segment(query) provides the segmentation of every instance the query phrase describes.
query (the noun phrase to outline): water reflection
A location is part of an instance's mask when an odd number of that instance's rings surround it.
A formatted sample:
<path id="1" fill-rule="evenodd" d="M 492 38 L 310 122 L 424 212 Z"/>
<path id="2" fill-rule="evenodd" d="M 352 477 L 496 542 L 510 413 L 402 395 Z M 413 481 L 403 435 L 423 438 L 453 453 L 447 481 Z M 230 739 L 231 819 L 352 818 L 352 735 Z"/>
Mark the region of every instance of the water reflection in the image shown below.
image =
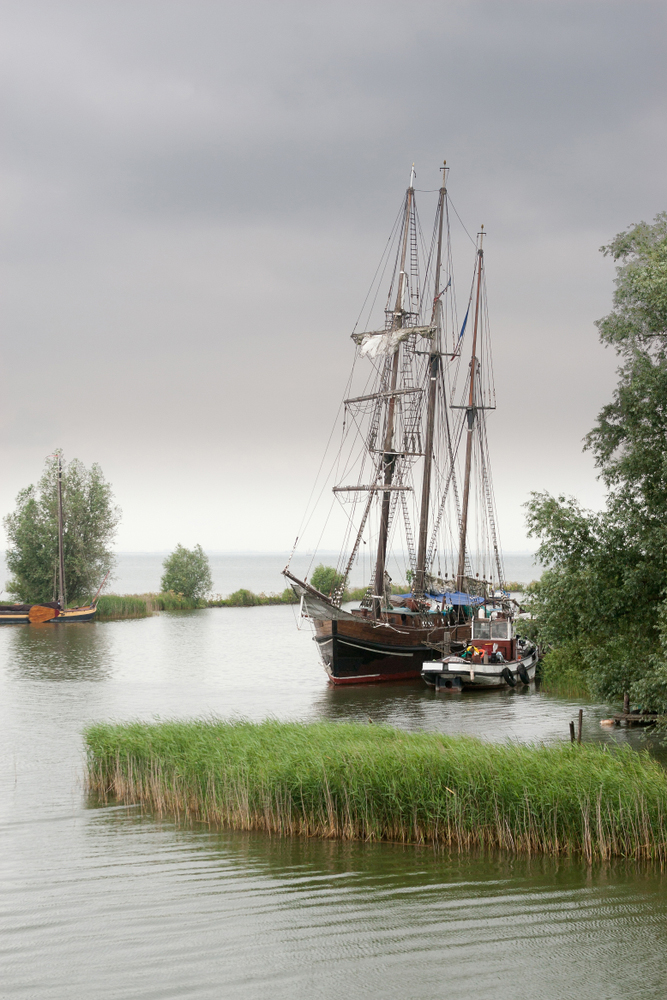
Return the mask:
<path id="1" fill-rule="evenodd" d="M 17 675 L 25 680 L 66 681 L 102 681 L 111 675 L 111 650 L 110 635 L 95 623 L 69 623 L 65 625 L 44 624 L 8 625 L 3 626 L 2 637 L 5 641 L 4 657 L 8 673 Z"/>
<path id="2" fill-rule="evenodd" d="M 105 940 L 110 958 L 124 948 L 122 972 L 114 981 L 119 996 L 130 995 L 125 980 L 145 962 L 153 992 L 137 990 L 136 996 L 158 995 L 168 987 L 173 996 L 293 997 L 310 995 L 327 1000 L 344 996 L 441 997 L 446 982 L 446 994 L 461 1000 L 520 998 L 559 1000 L 573 991 L 584 1000 L 633 996 L 656 999 L 662 995 L 667 964 L 665 934 L 667 911 L 664 874 L 652 866 L 617 862 L 589 867 L 576 859 L 514 858 L 438 852 L 425 848 L 266 837 L 260 834 L 183 829 L 118 810 L 97 810 L 86 829 L 86 859 L 93 873 L 104 860 L 105 876 L 118 901 L 105 922 Z M 140 949 L 129 946 L 126 921 L 150 930 Z M 131 884 L 131 909 L 119 905 Z"/>
<path id="3" fill-rule="evenodd" d="M 620 862 L 589 868 L 578 861 L 447 854 L 427 848 L 276 838 L 160 823 L 136 809 L 85 802 L 81 729 L 93 720 L 205 715 L 372 721 L 451 733 L 470 733 L 488 740 L 567 740 L 569 721 L 584 706 L 584 739 L 641 744 L 641 732 L 599 729 L 610 707 L 548 696 L 536 689 L 440 696 L 418 683 L 348 688 L 328 688 L 309 635 L 296 631 L 292 607 L 211 610 L 125 622 L 0 628 L 0 832 L 0 954 L 3 965 L 2 996 L 55 1000 L 162 998 L 312 998 L 320 1000 L 361 997 L 479 1000 L 558 1000 L 575 994 L 579 1000 L 661 999 L 667 972 L 665 884 L 661 871 Z"/>

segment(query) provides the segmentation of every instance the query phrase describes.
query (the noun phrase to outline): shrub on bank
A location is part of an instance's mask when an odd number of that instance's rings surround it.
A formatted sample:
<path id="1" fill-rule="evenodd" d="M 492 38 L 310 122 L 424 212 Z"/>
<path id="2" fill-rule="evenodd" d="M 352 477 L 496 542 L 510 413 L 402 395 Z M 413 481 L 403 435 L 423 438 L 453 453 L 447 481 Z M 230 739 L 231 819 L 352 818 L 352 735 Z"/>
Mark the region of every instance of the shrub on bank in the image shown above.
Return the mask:
<path id="1" fill-rule="evenodd" d="M 263 593 L 257 594 L 247 589 L 242 588 L 233 593 L 226 598 L 220 596 L 210 599 L 207 603 L 207 607 L 246 607 L 266 605 L 293 604 L 298 603 L 299 599 L 290 586 L 280 594 L 268 594 Z"/>

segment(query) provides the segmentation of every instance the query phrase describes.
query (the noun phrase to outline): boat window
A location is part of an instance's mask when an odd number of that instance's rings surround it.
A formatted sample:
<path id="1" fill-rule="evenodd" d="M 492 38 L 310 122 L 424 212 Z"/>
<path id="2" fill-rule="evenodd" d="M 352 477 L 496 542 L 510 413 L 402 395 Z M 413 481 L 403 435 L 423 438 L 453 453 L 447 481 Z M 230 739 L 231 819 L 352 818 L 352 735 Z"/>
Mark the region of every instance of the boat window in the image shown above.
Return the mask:
<path id="1" fill-rule="evenodd" d="M 488 621 L 483 621 L 477 620 L 473 622 L 473 639 L 491 639 L 491 631 L 490 633 L 491 623 Z"/>
<path id="2" fill-rule="evenodd" d="M 510 637 L 509 630 L 510 622 L 505 620 L 491 622 L 491 638 L 496 639 L 505 639 Z"/>

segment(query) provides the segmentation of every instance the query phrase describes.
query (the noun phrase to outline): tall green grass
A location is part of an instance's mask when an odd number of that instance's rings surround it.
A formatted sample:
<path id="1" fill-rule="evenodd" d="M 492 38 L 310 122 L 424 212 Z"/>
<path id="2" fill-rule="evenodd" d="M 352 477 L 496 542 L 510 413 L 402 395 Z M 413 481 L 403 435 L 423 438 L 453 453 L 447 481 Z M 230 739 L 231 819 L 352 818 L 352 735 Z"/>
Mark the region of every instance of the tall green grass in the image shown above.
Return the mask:
<path id="1" fill-rule="evenodd" d="M 92 725 L 85 731 L 88 759 L 88 784 L 91 792 L 129 802 L 139 802 L 156 813 L 248 830 L 259 829 L 280 834 L 439 844 L 467 848 L 499 848 L 512 851 L 584 855 L 588 860 L 615 856 L 667 859 L 667 775 L 647 754 L 590 745 L 491 745 L 469 737 L 448 737 L 436 734 L 410 734 L 383 726 L 322 723 L 307 725 L 269 721 L 260 723 L 200 721 Z"/>
<path id="2" fill-rule="evenodd" d="M 586 667 L 576 643 L 549 650 L 544 656 L 539 666 L 539 673 L 542 691 L 566 697 L 590 697 L 591 693 L 588 683 Z"/>
<path id="3" fill-rule="evenodd" d="M 172 591 L 146 595 L 152 610 L 158 611 L 171 610 L 191 610 L 206 607 L 206 601 L 194 599 Z"/>
<path id="4" fill-rule="evenodd" d="M 300 601 L 290 586 L 280 594 L 268 594 L 263 593 L 257 594 L 245 588 L 240 589 L 225 598 L 218 596 L 207 601 L 207 607 L 244 607 L 287 604 L 294 604 Z"/>
<path id="5" fill-rule="evenodd" d="M 146 617 L 151 614 L 145 597 L 136 595 L 110 595 L 101 595 L 97 602 L 97 612 L 96 617 L 99 621 Z"/>
<path id="6" fill-rule="evenodd" d="M 104 621 L 146 617 L 157 611 L 170 610 L 185 610 L 198 608 L 204 606 L 203 602 L 195 601 L 172 592 L 167 593 L 135 595 L 123 595 L 107 594 L 100 597 L 97 603 L 97 620 Z"/>

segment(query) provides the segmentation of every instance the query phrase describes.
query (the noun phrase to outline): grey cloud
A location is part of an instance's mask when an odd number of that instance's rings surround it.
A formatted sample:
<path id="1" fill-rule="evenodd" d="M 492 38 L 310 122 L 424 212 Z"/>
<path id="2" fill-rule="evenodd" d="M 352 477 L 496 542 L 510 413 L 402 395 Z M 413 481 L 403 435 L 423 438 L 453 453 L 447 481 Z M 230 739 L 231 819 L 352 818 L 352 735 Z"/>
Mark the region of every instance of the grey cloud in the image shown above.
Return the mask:
<path id="1" fill-rule="evenodd" d="M 596 248 L 622 227 L 664 209 L 665 9 L 661 2 L 591 2 L 244 3 L 158 0 L 39 3 L 0 2 L 3 101 L 0 194 L 5 379 L 0 410 L 8 457 L 2 510 L 32 473 L 35 457 L 59 444 L 117 470 L 126 490 L 140 473 L 142 448 L 156 448 L 137 497 L 163 490 L 160 469 L 197 458 L 203 479 L 191 472 L 193 493 L 204 488 L 206 463 L 233 470 L 241 461 L 249 499 L 237 528 L 251 537 L 262 510 L 262 484 L 278 448 L 300 485 L 281 497 L 282 510 L 299 509 L 304 468 L 316 469 L 350 362 L 349 335 L 415 160 L 420 188 L 435 189 L 443 156 L 448 158 L 453 201 L 473 232 L 482 220 L 489 231 L 489 284 L 501 407 L 494 419 L 500 482 L 510 483 L 518 435 L 533 460 L 521 490 L 556 481 L 599 498 L 590 459 L 579 455 L 579 443 L 612 385 L 615 360 L 598 347 L 592 323 L 610 307 L 612 269 Z M 127 505 L 120 496 L 129 537 L 138 538 L 148 501 Z M 458 279 L 465 285 L 470 247 L 457 228 Z M 206 545 L 225 548 L 224 525 L 212 518 Z M 179 513 L 157 515 L 168 548 Z M 508 487 L 499 501 L 513 524 L 519 500 Z M 434 196 L 419 194 L 425 227 Z M 279 446 L 268 432 L 279 422 Z"/>

